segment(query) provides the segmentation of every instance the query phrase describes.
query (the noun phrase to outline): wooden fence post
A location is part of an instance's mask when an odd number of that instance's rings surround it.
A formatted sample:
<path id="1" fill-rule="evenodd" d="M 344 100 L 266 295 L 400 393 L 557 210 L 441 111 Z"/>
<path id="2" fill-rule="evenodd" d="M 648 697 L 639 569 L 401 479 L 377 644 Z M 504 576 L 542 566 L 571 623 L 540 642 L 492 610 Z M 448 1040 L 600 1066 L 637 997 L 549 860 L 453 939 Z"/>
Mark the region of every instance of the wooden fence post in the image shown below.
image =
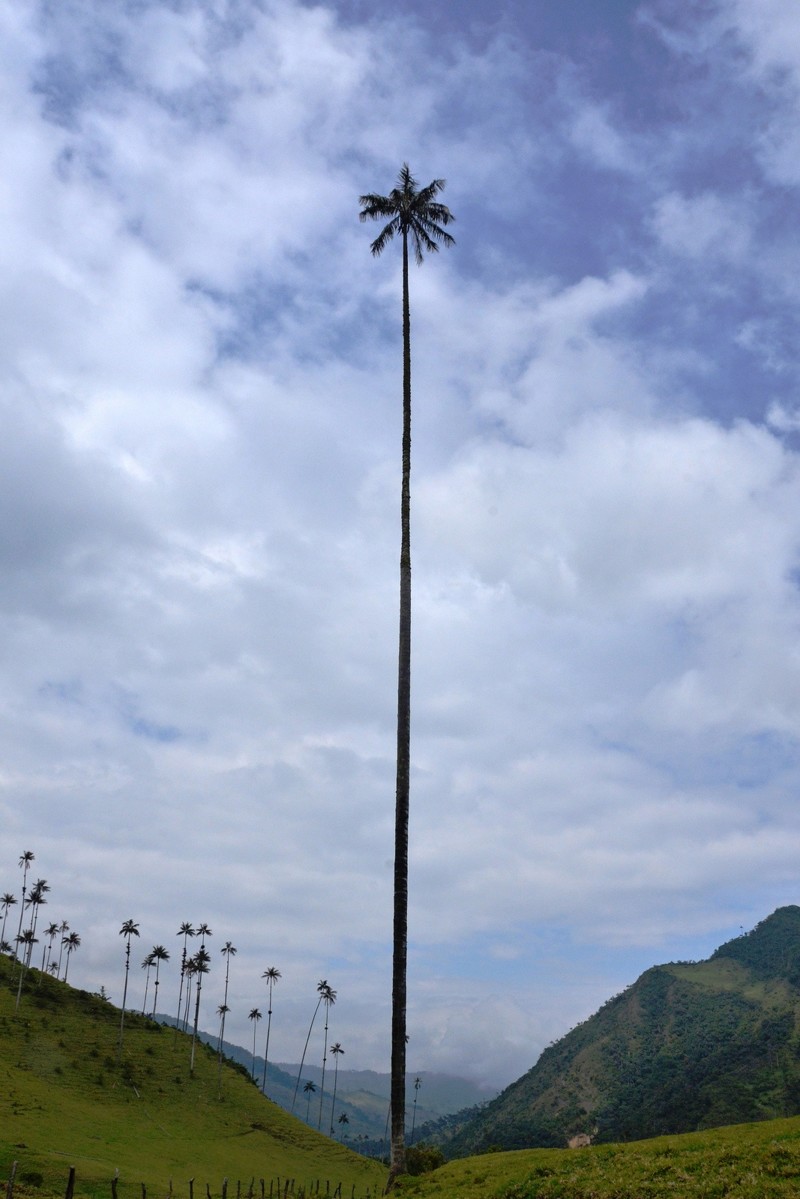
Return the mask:
<path id="1" fill-rule="evenodd" d="M 18 1164 L 15 1160 L 12 1164 L 6 1189 L 6 1199 L 12 1199 L 13 1195 L 14 1182 Z"/>
<path id="2" fill-rule="evenodd" d="M 73 1199 L 75 1179 L 75 1166 L 69 1168 L 69 1173 L 66 1191 L 65 1194 L 65 1199 Z"/>

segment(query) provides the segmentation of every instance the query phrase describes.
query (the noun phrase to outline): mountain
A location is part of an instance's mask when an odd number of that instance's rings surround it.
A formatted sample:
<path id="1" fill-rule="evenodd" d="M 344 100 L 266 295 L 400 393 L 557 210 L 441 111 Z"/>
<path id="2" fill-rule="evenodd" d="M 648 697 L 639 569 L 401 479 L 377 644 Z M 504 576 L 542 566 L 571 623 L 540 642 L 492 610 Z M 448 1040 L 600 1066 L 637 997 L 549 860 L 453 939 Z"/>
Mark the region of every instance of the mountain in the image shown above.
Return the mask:
<path id="1" fill-rule="evenodd" d="M 779 908 L 751 932 L 725 943 L 707 961 L 670 963 L 649 969 L 631 986 L 543 1052 L 534 1067 L 479 1111 L 445 1122 L 438 1138 L 449 1156 L 460 1156 L 493 1148 L 562 1147 L 578 1134 L 599 1142 L 618 1142 L 790 1115 L 800 1111 L 800 906 Z"/>

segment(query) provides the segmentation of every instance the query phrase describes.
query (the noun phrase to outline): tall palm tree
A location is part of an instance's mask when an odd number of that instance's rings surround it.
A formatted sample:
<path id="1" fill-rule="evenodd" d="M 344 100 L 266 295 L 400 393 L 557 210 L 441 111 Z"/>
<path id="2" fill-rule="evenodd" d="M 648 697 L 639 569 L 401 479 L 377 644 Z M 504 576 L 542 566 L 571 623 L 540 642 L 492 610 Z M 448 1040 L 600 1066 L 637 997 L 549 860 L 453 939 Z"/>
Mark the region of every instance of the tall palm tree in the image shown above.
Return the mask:
<path id="1" fill-rule="evenodd" d="M 189 937 L 194 937 L 195 931 L 190 922 L 183 922 L 180 927 L 177 935 L 184 938 L 182 950 L 179 993 L 176 1023 L 174 1041 L 177 1041 L 177 1031 L 181 1023 L 181 1015 L 184 983 L 186 976 L 187 950 L 187 942 Z"/>
<path id="2" fill-rule="evenodd" d="M 190 1074 L 193 1078 L 195 1058 L 195 1052 L 199 1019 L 202 982 L 202 976 L 208 973 L 211 960 L 209 953 L 202 946 L 191 960 L 193 967 L 193 973 L 196 977 L 196 1001 L 192 1040 L 191 1045 L 190 1068 Z M 207 934 L 211 935 L 209 929 Z"/>
<path id="3" fill-rule="evenodd" d="M 335 1003 L 336 993 L 329 988 L 323 996 L 323 1001 L 325 1005 L 324 1046 L 323 1052 L 318 1126 L 318 1130 L 321 1130 L 324 1095 L 324 1089 L 327 1054 L 327 1047 L 330 1007 Z"/>
<path id="4" fill-rule="evenodd" d="M 160 983 L 160 963 L 170 960 L 170 954 L 164 946 L 159 944 L 153 947 L 150 955 L 155 965 L 154 994 L 151 1016 L 154 1018 L 157 1010 L 158 992 L 158 988 Z"/>
<path id="5" fill-rule="evenodd" d="M 332 991 L 327 981 L 323 979 L 317 984 L 318 999 L 310 1024 L 302 1056 L 293 1099 L 292 1111 L 293 1113 L 296 1100 L 305 1057 L 316 1016 L 325 996 L 330 993 L 335 1000 L 336 993 Z"/>
<path id="6" fill-rule="evenodd" d="M 17 903 L 16 897 L 12 894 L 7 892 L 3 894 L 0 900 L 0 906 L 2 906 L 4 914 L 3 916 L 2 929 L 0 932 L 0 941 L 5 941 L 5 931 L 9 908 Z"/>
<path id="7" fill-rule="evenodd" d="M 263 1079 L 261 1088 L 263 1093 L 266 1094 L 269 1045 L 271 1025 L 272 1009 L 272 993 L 274 984 L 281 978 L 281 973 L 276 967 L 269 967 L 261 976 L 267 981 L 268 989 L 268 1018 L 265 1049 Z"/>
<path id="8" fill-rule="evenodd" d="M 30 868 L 31 864 L 35 859 L 35 854 L 31 851 L 24 851 L 20 857 L 18 863 L 23 872 L 22 897 L 22 902 L 20 906 L 20 916 L 17 934 L 15 940 L 16 947 L 14 956 L 16 961 L 18 956 L 21 939 L 23 916 L 25 906 L 27 874 Z"/>
<path id="9" fill-rule="evenodd" d="M 263 1016 L 261 1012 L 256 1006 L 250 1010 L 248 1018 L 253 1022 L 253 1040 L 252 1063 L 251 1073 L 255 1079 L 256 1059 L 256 1042 L 257 1024 Z"/>
<path id="10" fill-rule="evenodd" d="M 70 956 L 81 944 L 81 938 L 77 932 L 71 931 L 65 939 L 65 944 L 67 956 L 64 977 L 64 981 L 66 984 L 69 965 Z"/>
<path id="11" fill-rule="evenodd" d="M 334 1057 L 335 1068 L 334 1087 L 332 1101 L 331 1115 L 330 1136 L 334 1137 L 334 1118 L 338 1079 L 338 1057 L 345 1052 L 338 1041 L 331 1046 L 330 1054 Z"/>
<path id="12" fill-rule="evenodd" d="M 204 922 L 199 924 L 195 935 L 200 936 L 201 940 L 201 944 L 200 946 L 201 950 L 205 950 L 205 940 L 206 936 L 213 936 L 213 933 L 207 923 Z"/>
<path id="13" fill-rule="evenodd" d="M 119 931 L 119 935 L 124 936 L 126 943 L 124 988 L 121 1009 L 120 1028 L 117 1059 L 119 1063 L 121 1058 L 123 1043 L 125 1011 L 128 984 L 131 948 L 131 938 L 139 935 L 139 925 L 130 919 L 125 921 Z"/>
<path id="14" fill-rule="evenodd" d="M 183 1032 L 188 1029 L 189 1014 L 191 1005 L 193 981 L 197 972 L 193 956 L 187 960 L 185 967 L 186 981 L 187 981 L 185 1003 L 182 1024 Z"/>
<path id="15" fill-rule="evenodd" d="M 316 1087 L 312 1080 L 308 1080 L 305 1084 L 303 1089 L 307 1096 L 307 1115 L 306 1122 L 309 1123 L 310 1103 L 312 1094 L 316 1092 Z"/>
<path id="16" fill-rule="evenodd" d="M 394 883 L 391 1062 L 391 1157 L 389 1185 L 405 1170 L 405 1146 L 404 1135 L 406 1046 L 408 871 L 408 838 L 410 777 L 411 594 L 410 507 L 411 436 L 411 367 L 409 277 L 409 240 L 418 266 L 426 253 L 437 252 L 440 245 L 449 246 L 455 242 L 445 229 L 454 219 L 449 209 L 436 199 L 446 185 L 443 179 L 434 179 L 427 187 L 419 188 L 406 163 L 399 173 L 396 187 L 386 196 L 367 194 L 360 197 L 360 220 L 387 221 L 370 248 L 377 258 L 397 234 L 402 239 L 403 370 L 403 401 L 400 589 Z"/>
<path id="17" fill-rule="evenodd" d="M 227 1003 L 229 980 L 229 970 L 231 957 L 236 955 L 237 950 L 230 941 L 226 941 L 224 946 L 222 947 L 221 952 L 226 958 L 226 965 L 224 991 L 224 995 L 221 1014 L 222 1018 L 218 1051 L 219 1055 L 219 1065 L 221 1071 L 222 1053 L 222 1046 L 224 1035 L 225 1016 L 229 1010 Z"/>
<path id="18" fill-rule="evenodd" d="M 217 1013 L 220 1017 L 220 1029 L 218 1041 L 218 1090 L 221 1098 L 222 1088 L 222 1065 L 223 1055 L 222 1051 L 224 1030 L 225 1018 L 230 1009 L 227 1004 L 223 1003 L 217 1007 Z"/>

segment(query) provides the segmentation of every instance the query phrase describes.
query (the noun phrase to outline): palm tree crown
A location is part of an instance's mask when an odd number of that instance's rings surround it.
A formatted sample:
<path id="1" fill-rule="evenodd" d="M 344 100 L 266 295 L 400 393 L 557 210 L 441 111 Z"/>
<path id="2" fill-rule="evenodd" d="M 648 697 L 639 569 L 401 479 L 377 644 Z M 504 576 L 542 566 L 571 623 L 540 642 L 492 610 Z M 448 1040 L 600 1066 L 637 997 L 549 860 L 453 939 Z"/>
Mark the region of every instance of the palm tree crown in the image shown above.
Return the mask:
<path id="1" fill-rule="evenodd" d="M 454 245 L 454 238 L 443 228 L 455 220 L 447 206 L 434 199 L 445 187 L 445 179 L 435 179 L 426 187 L 419 189 L 408 165 L 403 163 L 395 188 L 386 196 L 370 193 L 359 197 L 362 208 L 359 217 L 360 221 L 389 219 L 371 246 L 372 255 L 379 256 L 396 234 L 411 238 L 416 262 L 421 265 L 425 252 L 437 252 L 440 245 Z"/>

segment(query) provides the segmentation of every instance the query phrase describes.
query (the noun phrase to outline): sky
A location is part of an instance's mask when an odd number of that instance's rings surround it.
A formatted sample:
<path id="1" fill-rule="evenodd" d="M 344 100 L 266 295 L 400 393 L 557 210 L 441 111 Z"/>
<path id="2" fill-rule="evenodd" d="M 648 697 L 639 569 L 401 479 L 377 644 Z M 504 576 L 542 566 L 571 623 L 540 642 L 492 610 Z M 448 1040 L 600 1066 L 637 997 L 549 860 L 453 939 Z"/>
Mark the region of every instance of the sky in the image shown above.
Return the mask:
<path id="1" fill-rule="evenodd" d="M 140 959 L 157 943 L 173 954 L 161 980 L 165 1010 L 176 1004 L 181 922 L 213 928 L 201 1024 L 214 1029 L 224 987 L 223 944 L 233 942 L 226 1036 L 249 1045 L 251 1008 L 266 1010 L 265 968 L 278 967 L 270 1057 L 297 1062 L 323 977 L 338 993 L 330 1024 L 351 1068 L 389 1069 L 401 402 L 400 247 L 370 256 L 379 226 L 359 224 L 359 195 L 390 192 L 405 161 L 421 185 L 442 177 L 457 244 L 411 270 L 414 408 L 412 548 L 414 577 L 408 1069 L 449 1071 L 498 1088 L 526 1072 L 543 1048 L 658 961 L 697 959 L 800 895 L 800 409 L 796 347 L 800 297 L 800 13 L 794 0 L 512 0 L 464 4 L 383 0 L 8 0 L 1 6 L 0 387 L 0 891 L 20 895 L 23 850 L 51 888 L 41 921 L 66 921 L 81 937 L 69 982 L 122 999 L 125 919 L 137 921 L 132 998 L 144 993 Z"/>

